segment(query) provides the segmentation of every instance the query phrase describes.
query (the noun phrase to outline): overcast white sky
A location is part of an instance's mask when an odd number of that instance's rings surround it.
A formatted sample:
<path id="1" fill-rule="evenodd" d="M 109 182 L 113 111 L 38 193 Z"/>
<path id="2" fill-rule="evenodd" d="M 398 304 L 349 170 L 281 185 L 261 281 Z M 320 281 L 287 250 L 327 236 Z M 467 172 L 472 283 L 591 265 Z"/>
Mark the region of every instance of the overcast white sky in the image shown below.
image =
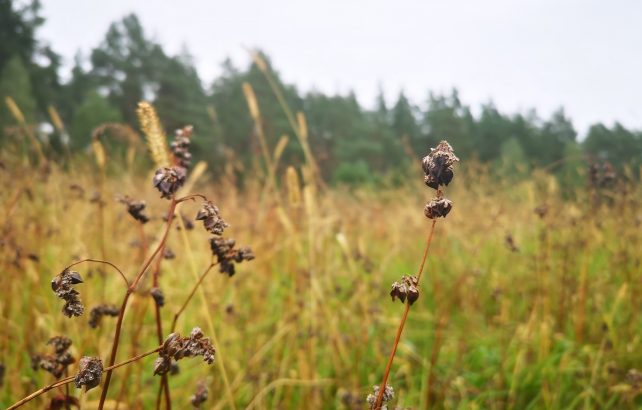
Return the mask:
<path id="1" fill-rule="evenodd" d="M 621 122 L 629 127 L 642 128 L 642 0 L 451 0 L 429 1 L 329 0 L 313 2 L 298 0 L 254 1 L 43 0 L 43 14 L 48 19 L 39 36 L 47 40 L 71 63 L 77 50 L 87 52 L 101 41 L 110 23 L 131 12 L 137 13 L 149 35 L 161 42 L 170 53 L 177 53 L 185 45 L 194 56 L 203 80 L 209 83 L 220 71 L 220 63 L 229 55 L 240 67 L 248 63 L 248 57 L 243 47 L 259 47 L 266 51 L 286 82 L 293 82 L 302 90 L 317 89 L 328 93 L 345 92 L 353 88 L 363 104 L 371 107 L 381 85 L 389 102 L 393 102 L 401 88 L 417 103 L 424 104 L 429 90 L 445 92 L 456 86 L 464 102 L 476 106 L 492 99 L 501 110 L 515 112 L 535 107 L 540 115 L 547 116 L 559 106 L 564 106 L 581 133 L 593 122 Z"/>

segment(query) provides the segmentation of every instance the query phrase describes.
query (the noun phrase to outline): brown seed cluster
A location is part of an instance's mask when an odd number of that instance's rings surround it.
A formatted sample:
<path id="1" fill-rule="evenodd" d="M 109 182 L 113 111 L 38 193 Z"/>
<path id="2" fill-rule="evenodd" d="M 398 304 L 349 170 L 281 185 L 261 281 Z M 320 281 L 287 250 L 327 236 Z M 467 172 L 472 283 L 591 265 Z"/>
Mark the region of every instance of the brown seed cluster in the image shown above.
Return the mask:
<path id="1" fill-rule="evenodd" d="M 249 247 L 234 248 L 236 244 L 234 239 L 229 239 L 214 237 L 210 239 L 210 246 L 213 253 L 217 258 L 219 266 L 219 271 L 226 274 L 230 277 L 235 274 L 235 263 L 239 263 L 243 261 L 252 261 L 255 257 L 252 251 Z"/>
<path id="2" fill-rule="evenodd" d="M 159 288 L 155 287 L 150 290 L 150 293 L 155 302 L 157 306 L 162 307 L 163 307 L 165 303 L 165 299 L 163 291 Z"/>
<path id="3" fill-rule="evenodd" d="M 127 206 L 127 212 L 136 220 L 143 224 L 147 223 L 150 220 L 148 216 L 143 213 L 146 207 L 146 202 L 142 200 L 138 201 L 134 200 L 127 196 L 117 199 Z"/>
<path id="4" fill-rule="evenodd" d="M 176 164 L 183 168 L 188 169 L 190 165 L 192 156 L 189 150 L 191 141 L 190 141 L 193 131 L 193 126 L 188 125 L 180 129 L 176 130 L 174 140 L 170 145 Z"/>
<path id="5" fill-rule="evenodd" d="M 68 350 L 72 343 L 70 339 L 64 336 L 55 336 L 50 339 L 46 344 L 52 346 L 54 353 L 52 354 L 39 354 L 31 356 L 31 363 L 33 370 L 41 369 L 51 373 L 56 378 L 61 378 L 68 366 L 74 363 L 75 359 L 71 355 Z"/>
<path id="6" fill-rule="evenodd" d="M 205 382 L 200 382 L 197 387 L 194 393 L 190 398 L 190 401 L 193 406 L 198 409 L 202 407 L 200 406 L 207 400 L 208 396 L 208 390 L 207 386 Z"/>
<path id="7" fill-rule="evenodd" d="M 82 278 L 78 272 L 66 269 L 52 279 L 51 285 L 52 289 L 57 296 L 65 301 L 62 311 L 66 317 L 80 316 L 84 313 L 84 307 L 80 299 L 79 292 L 74 289 L 72 286 L 83 282 Z"/>
<path id="8" fill-rule="evenodd" d="M 435 148 L 431 148 L 429 155 L 423 158 L 422 165 L 425 175 L 424 180 L 426 185 L 436 190 L 438 190 L 441 185 L 447 186 L 451 181 L 454 175 L 453 168 L 453 164 L 459 161 L 458 157 L 455 156 L 452 148 L 447 141 L 441 141 Z"/>
<path id="9" fill-rule="evenodd" d="M 74 380 L 76 388 L 80 388 L 85 387 L 86 391 L 98 386 L 100 383 L 103 370 L 103 365 L 101 360 L 97 357 L 84 356 L 80 359 L 79 366 L 79 371 Z"/>
<path id="10" fill-rule="evenodd" d="M 219 208 L 210 201 L 205 201 L 198 212 L 195 219 L 198 220 L 203 221 L 204 228 L 211 233 L 218 236 L 222 235 L 224 231 L 229 225 L 221 217 Z"/>
<path id="11" fill-rule="evenodd" d="M 452 202 L 446 198 L 440 197 L 436 197 L 426 204 L 424 211 L 425 216 L 430 219 L 435 219 L 441 217 L 446 217 L 452 208 Z"/>
<path id="12" fill-rule="evenodd" d="M 435 219 L 441 217 L 446 217 L 452 208 L 452 202 L 444 197 L 440 187 L 447 186 L 452 180 L 454 175 L 453 164 L 459 161 L 449 143 L 445 141 L 441 141 L 435 148 L 431 148 L 431 152 L 422 160 L 422 167 L 425 173 L 424 180 L 425 184 L 438 191 L 436 197 L 426 204 L 424 211 L 425 216 L 430 219 Z"/>
<path id="13" fill-rule="evenodd" d="M 221 237 L 224 231 L 230 225 L 222 219 L 219 208 L 214 205 L 211 201 L 204 201 L 195 218 L 197 220 L 203 221 L 204 228 L 214 236 L 210 238 L 210 247 L 213 253 L 217 258 L 217 262 L 219 265 L 219 271 L 226 274 L 231 277 L 235 274 L 235 263 L 239 263 L 243 261 L 250 261 L 255 257 L 252 251 L 249 247 L 244 247 L 236 248 L 236 241 L 233 239 L 228 239 Z"/>
<path id="14" fill-rule="evenodd" d="M 175 166 L 171 167 L 165 167 L 157 169 L 153 178 L 153 186 L 161 192 L 161 198 L 164 198 L 168 199 L 172 197 L 184 183 L 186 179 L 186 169 L 179 166 Z"/>
<path id="15" fill-rule="evenodd" d="M 617 175 L 615 170 L 612 164 L 606 160 L 601 164 L 596 162 L 590 165 L 588 174 L 589 176 L 589 182 L 592 187 L 597 188 L 603 188 L 611 185 L 615 182 Z"/>
<path id="16" fill-rule="evenodd" d="M 390 295 L 393 301 L 398 298 L 402 303 L 405 303 L 407 297 L 409 305 L 412 305 L 419 297 L 418 281 L 416 276 L 403 275 L 399 282 L 395 281 L 391 287 Z"/>
<path id="17" fill-rule="evenodd" d="M 392 386 L 386 385 L 383 395 L 383 397 L 380 409 L 383 410 L 387 410 L 387 403 L 394 398 L 394 390 Z M 379 393 L 380 389 L 380 385 L 374 385 L 373 388 L 373 392 L 367 396 L 366 400 L 369 405 L 370 409 L 374 409 L 376 403 L 376 399 Z"/>
<path id="18" fill-rule="evenodd" d="M 93 308 L 90 312 L 90 318 L 88 323 L 91 328 L 95 328 L 99 326 L 103 316 L 118 317 L 120 310 L 114 305 L 101 304 Z"/>
<path id="19" fill-rule="evenodd" d="M 154 375 L 162 375 L 171 370 L 172 364 L 172 359 L 178 361 L 186 357 L 202 356 L 205 362 L 211 364 L 214 362 L 215 350 L 209 338 L 205 338 L 200 328 L 195 327 L 191 332 L 189 337 L 182 337 L 177 333 L 173 333 L 168 336 L 159 352 L 159 356 L 154 365 Z"/>

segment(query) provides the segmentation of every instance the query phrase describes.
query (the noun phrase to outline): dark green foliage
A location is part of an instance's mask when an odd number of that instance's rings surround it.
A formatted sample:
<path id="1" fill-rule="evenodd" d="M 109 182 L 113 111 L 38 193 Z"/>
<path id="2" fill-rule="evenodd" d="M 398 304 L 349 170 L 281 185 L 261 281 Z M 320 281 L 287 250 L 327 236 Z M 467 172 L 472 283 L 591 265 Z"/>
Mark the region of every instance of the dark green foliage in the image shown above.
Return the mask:
<path id="1" fill-rule="evenodd" d="M 245 68 L 235 67 L 230 60 L 224 61 L 222 73 L 209 87 L 200 78 L 188 50 L 177 56 L 168 55 L 160 44 L 149 37 L 134 14 L 112 24 L 101 43 L 92 51 L 89 59 L 77 56 L 70 80 L 61 85 L 57 76 L 61 58 L 48 47 L 42 47 L 35 35 L 42 22 L 38 0 L 19 9 L 15 1 L 2 1 L 0 7 L 0 94 L 12 96 L 32 123 L 49 119 L 46 111 L 48 104 L 56 107 L 68 125 L 74 149 L 86 148 L 92 128 L 104 122 L 120 120 L 138 130 L 135 109 L 138 101 L 147 100 L 154 104 L 168 133 L 187 124 L 194 124 L 193 152 L 195 160 L 207 160 L 215 173 L 222 170 L 226 159 L 233 159 L 237 170 L 264 165 L 254 122 L 250 116 L 243 90 L 243 83 L 252 85 L 261 113 L 261 125 L 270 151 L 284 134 L 289 137 L 277 174 L 282 173 L 285 165 L 301 165 L 305 162 L 302 150 L 286 115 L 261 71 L 254 63 Z M 353 183 L 383 181 L 382 174 L 399 175 L 442 139 L 449 139 L 463 161 L 476 159 L 493 165 L 492 169 L 516 179 L 526 177 L 533 168 L 546 168 L 556 173 L 564 184 L 582 184 L 589 160 L 609 161 L 618 169 L 633 165 L 633 176 L 642 162 L 642 134 L 627 129 L 617 123 L 611 127 L 599 123 L 591 127 L 584 142 L 578 142 L 576 129 L 561 108 L 546 119 L 539 117 L 535 111 L 510 115 L 500 112 L 491 102 L 482 106 L 478 114 L 473 115 L 470 107 L 462 103 L 457 89 L 443 95 L 429 93 L 424 109 L 413 104 L 402 91 L 390 108 L 380 92 L 373 110 L 362 108 L 354 94 L 328 95 L 318 92 L 301 95 L 294 86 L 284 83 L 266 55 L 261 54 L 292 113 L 303 111 L 307 120 L 310 145 L 325 181 Z M 3 103 L 0 119 L 4 125 L 13 123 Z"/>

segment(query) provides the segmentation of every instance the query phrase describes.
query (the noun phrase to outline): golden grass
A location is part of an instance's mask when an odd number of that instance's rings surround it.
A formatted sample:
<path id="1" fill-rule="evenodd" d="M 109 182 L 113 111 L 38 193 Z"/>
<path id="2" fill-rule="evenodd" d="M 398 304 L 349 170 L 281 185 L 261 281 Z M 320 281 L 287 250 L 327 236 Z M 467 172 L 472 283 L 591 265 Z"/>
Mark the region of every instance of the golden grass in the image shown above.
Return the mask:
<path id="1" fill-rule="evenodd" d="M 639 409 L 641 388 L 626 379 L 628 370 L 642 367 L 640 247 L 640 188 L 631 186 L 626 193 L 615 189 L 602 192 L 602 205 L 594 205 L 588 189 L 565 192 L 551 176 L 540 172 L 523 182 L 497 181 L 482 168 L 472 165 L 460 170 L 448 196 L 456 203 L 445 224 L 437 224 L 439 239 L 432 246 L 419 300 L 414 306 L 388 381 L 396 390 L 395 406 L 421 408 L 426 404 L 427 383 L 434 346 L 439 345 L 432 403 L 439 408 L 596 408 Z M 211 273 L 179 321 L 177 330 L 183 333 L 197 325 L 216 338 L 218 363 L 208 369 L 198 362 L 181 361 L 181 374 L 169 377 L 175 408 L 185 408 L 199 379 L 208 379 L 211 408 L 268 408 L 347 408 L 358 399 L 362 402 L 380 378 L 403 305 L 389 301 L 389 283 L 413 271 L 430 223 L 421 213 L 427 197 L 418 168 L 402 187 L 317 190 L 313 178 L 298 180 L 298 170 L 289 168 L 270 195 L 262 191 L 267 176 L 261 172 L 245 190 L 238 191 L 224 174 L 216 183 L 203 174 L 193 188 L 213 199 L 231 225 L 229 235 L 254 248 L 257 259 L 241 266 L 233 278 Z M 30 370 L 29 355 L 44 350 L 47 338 L 64 333 L 73 340 L 72 353 L 77 357 L 87 354 L 108 358 L 115 322 L 107 318 L 96 331 L 87 327 L 86 318 L 66 319 L 48 284 L 61 268 L 78 258 L 101 256 L 100 208 L 89 200 L 101 177 L 93 163 L 77 162 L 71 175 L 53 164 L 47 174 L 4 156 L 5 169 L 0 171 L 3 239 L 1 251 L 0 358 L 7 370 L 0 398 L 3 407 L 52 381 L 50 376 Z M 131 278 L 140 264 L 139 232 L 122 205 L 111 199 L 120 193 L 147 200 L 153 220 L 143 228 L 150 245 L 159 237 L 167 204 L 151 186 L 150 177 L 114 172 L 103 185 L 105 255 Z M 178 258 L 164 261 L 160 281 L 167 298 L 163 316 L 165 329 L 210 259 L 206 233 L 198 226 L 193 230 L 171 230 L 168 244 Z M 144 291 L 151 286 L 146 281 L 126 312 L 118 362 L 157 346 L 152 300 Z M 150 408 L 155 403 L 158 381 L 152 373 L 153 356 L 130 367 L 115 370 L 109 399 L 115 401 L 121 389 L 128 408 Z M 109 271 L 86 265 L 80 270 L 86 282 L 78 287 L 87 308 L 103 302 L 119 304 L 123 291 L 121 280 Z M 79 396 L 88 409 L 101 393 L 96 389 Z M 199 205 L 187 201 L 179 211 L 193 218 Z M 520 250 L 513 253 L 503 241 L 509 232 Z M 545 202 L 549 213 L 541 220 L 532 210 Z M 70 188 L 71 183 L 85 188 L 84 196 Z"/>

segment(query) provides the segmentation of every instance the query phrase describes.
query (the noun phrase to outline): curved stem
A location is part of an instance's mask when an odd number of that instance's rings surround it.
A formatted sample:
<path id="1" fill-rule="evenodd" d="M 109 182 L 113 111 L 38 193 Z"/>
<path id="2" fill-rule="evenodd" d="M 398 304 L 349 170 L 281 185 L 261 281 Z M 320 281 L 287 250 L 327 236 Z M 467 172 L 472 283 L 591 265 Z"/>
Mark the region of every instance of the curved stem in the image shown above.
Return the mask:
<path id="1" fill-rule="evenodd" d="M 135 290 L 137 286 L 154 259 L 159 253 L 164 246 L 173 221 L 175 208 L 176 208 L 176 201 L 174 197 L 172 197 L 168 211 L 168 217 L 165 231 L 156 249 L 143 266 L 131 284 L 129 285 L 120 310 L 117 323 L 109 362 L 109 366 L 112 366 L 115 362 L 117 352 L 119 343 L 121 330 L 126 306 L 130 296 Z M 105 382 L 101 394 L 98 410 L 102 410 L 106 399 L 111 379 L 112 372 L 108 371 L 105 378 Z"/>
<path id="2" fill-rule="evenodd" d="M 68 269 L 79 264 L 87 262 L 93 262 L 105 264 L 110 266 L 117 270 L 125 283 L 126 286 L 129 287 L 129 282 L 124 274 L 117 266 L 110 262 L 109 261 L 90 258 L 87 258 L 73 263 L 64 268 L 63 271 Z"/>
<path id="3" fill-rule="evenodd" d="M 70 376 L 57 381 L 34 392 L 10 406 L 5 410 L 12 410 L 20 407 L 35 398 L 53 389 L 73 382 L 76 376 Z M 109 372 L 115 369 L 123 366 L 155 353 L 159 351 L 163 346 L 159 346 L 151 351 L 138 355 L 120 363 L 104 368 L 102 373 Z"/>
<path id="4" fill-rule="evenodd" d="M 380 386 L 378 394 L 373 408 L 377 410 L 381 409 L 382 402 L 391 368 L 398 346 L 410 309 L 410 305 L 409 300 L 406 300 L 404 311 L 397 331 L 391 352 L 387 362 L 382 383 Z M 421 261 L 417 275 L 417 287 L 420 286 L 419 280 L 422 274 L 432 240 L 436 224 L 436 220 L 433 220 L 431 226 L 424 251 L 422 261 Z"/>
<path id="5" fill-rule="evenodd" d="M 174 316 L 170 333 L 174 332 L 178 318 L 182 313 L 186 307 L 193 297 L 198 287 L 202 282 L 207 275 L 211 270 L 217 263 L 211 263 L 208 267 L 199 278 L 197 282 L 190 293 L 188 297 L 178 311 Z"/>
<path id="6" fill-rule="evenodd" d="M 177 203 L 180 203 L 189 200 L 195 200 L 195 198 L 199 197 L 206 201 L 209 199 L 205 196 L 201 194 L 191 194 L 184 197 L 182 197 L 176 200 Z"/>

